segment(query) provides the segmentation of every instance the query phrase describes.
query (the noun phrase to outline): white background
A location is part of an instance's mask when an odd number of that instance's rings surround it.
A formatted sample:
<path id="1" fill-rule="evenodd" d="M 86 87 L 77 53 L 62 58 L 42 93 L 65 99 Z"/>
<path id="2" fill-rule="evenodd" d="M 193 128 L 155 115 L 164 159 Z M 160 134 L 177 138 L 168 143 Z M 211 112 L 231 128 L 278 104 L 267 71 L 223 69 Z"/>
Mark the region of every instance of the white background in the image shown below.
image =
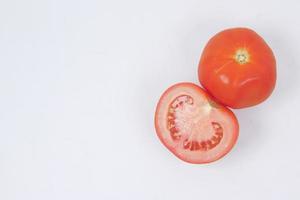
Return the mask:
<path id="1" fill-rule="evenodd" d="M 253 0 L 249 1 L 181 0 L 154 0 L 150 1 L 134 0 L 0 0 L 0 200 L 47 200 L 116 199 L 127 200 L 199 199 L 251 200 L 255 199 L 292 200 L 300 199 L 300 132 L 299 128 L 300 96 L 299 60 L 300 52 L 300 4 L 298 0 L 272 1 Z M 237 26 L 250 27 L 259 33 L 273 49 L 277 59 L 278 79 L 275 91 L 267 101 L 256 107 L 235 111 L 240 122 L 240 135 L 237 145 L 225 158 L 209 165 L 191 165 L 178 160 L 160 143 L 155 133 L 153 122 L 155 107 L 162 92 L 172 84 L 183 81 L 197 82 L 197 64 L 204 45 L 212 35 L 223 29 Z"/>

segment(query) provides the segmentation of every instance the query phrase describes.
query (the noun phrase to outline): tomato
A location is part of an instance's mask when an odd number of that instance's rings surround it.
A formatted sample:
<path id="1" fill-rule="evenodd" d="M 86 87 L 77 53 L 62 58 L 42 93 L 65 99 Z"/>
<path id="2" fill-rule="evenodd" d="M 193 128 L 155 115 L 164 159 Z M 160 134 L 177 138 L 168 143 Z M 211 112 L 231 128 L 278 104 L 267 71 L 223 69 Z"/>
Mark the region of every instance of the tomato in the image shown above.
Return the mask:
<path id="1" fill-rule="evenodd" d="M 223 104 L 233 108 L 241 108 L 253 106 L 262 102 L 269 97 L 275 87 L 276 77 L 276 62 L 272 51 L 263 39 L 254 31 L 246 28 L 233 28 L 222 31 L 211 38 L 205 47 L 199 62 L 198 73 L 200 82 L 204 88 L 208 90 L 210 94 Z"/>
<path id="2" fill-rule="evenodd" d="M 211 97 L 202 89 L 198 86 L 192 83 L 178 83 L 165 91 L 161 97 L 157 106 L 155 116 L 155 126 L 157 134 L 163 144 L 176 156 L 182 160 L 191 163 L 208 163 L 219 159 L 229 152 L 235 144 L 238 137 L 238 131 L 239 129 L 238 122 L 234 114 L 227 108 L 213 101 Z"/>

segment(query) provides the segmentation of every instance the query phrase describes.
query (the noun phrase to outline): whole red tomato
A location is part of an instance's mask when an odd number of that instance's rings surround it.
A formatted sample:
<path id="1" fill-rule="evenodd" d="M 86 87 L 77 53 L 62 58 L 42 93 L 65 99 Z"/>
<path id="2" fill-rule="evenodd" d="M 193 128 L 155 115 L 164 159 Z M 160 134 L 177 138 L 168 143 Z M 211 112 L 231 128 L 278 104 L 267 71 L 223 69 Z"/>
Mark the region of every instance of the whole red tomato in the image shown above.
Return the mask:
<path id="1" fill-rule="evenodd" d="M 198 71 L 199 79 L 204 88 L 208 90 L 210 94 L 223 104 L 233 108 L 241 108 L 253 106 L 262 102 L 269 97 L 275 87 L 276 77 L 276 62 L 272 51 L 263 39 L 255 32 L 247 28 L 232 28 L 220 32 L 211 38 L 205 47 L 200 60 Z"/>

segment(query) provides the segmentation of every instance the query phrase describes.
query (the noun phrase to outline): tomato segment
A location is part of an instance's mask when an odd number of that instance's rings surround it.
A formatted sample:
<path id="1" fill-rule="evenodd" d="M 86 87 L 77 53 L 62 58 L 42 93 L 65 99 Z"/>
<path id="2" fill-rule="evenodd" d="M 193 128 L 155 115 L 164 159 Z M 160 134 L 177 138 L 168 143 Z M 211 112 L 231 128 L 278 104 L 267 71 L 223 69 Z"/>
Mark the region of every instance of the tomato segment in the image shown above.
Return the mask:
<path id="1" fill-rule="evenodd" d="M 155 120 L 155 126 L 157 134 L 164 145 L 175 155 L 186 162 L 193 163 L 207 163 L 217 160 L 222 157 L 230 151 L 236 142 L 238 135 L 238 123 L 236 118 L 230 110 L 212 100 L 210 96 L 198 86 L 192 83 L 179 83 L 169 88 L 161 97 L 156 109 Z"/>

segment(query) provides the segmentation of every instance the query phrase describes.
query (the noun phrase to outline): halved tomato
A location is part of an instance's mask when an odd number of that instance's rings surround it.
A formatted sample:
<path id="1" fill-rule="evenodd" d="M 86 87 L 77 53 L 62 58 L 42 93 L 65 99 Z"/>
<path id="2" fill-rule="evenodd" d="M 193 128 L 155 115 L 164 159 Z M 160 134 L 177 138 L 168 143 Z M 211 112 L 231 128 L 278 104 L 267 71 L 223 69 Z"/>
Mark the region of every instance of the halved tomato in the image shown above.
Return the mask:
<path id="1" fill-rule="evenodd" d="M 237 119 L 233 113 L 227 108 L 217 103 L 203 90 L 198 86 L 192 83 L 179 83 L 166 90 L 161 97 L 157 106 L 155 116 L 155 126 L 157 134 L 163 144 L 176 156 L 182 160 L 191 163 L 199 164 L 202 163 L 208 163 L 219 159 L 228 153 L 237 141 L 239 128 Z"/>

